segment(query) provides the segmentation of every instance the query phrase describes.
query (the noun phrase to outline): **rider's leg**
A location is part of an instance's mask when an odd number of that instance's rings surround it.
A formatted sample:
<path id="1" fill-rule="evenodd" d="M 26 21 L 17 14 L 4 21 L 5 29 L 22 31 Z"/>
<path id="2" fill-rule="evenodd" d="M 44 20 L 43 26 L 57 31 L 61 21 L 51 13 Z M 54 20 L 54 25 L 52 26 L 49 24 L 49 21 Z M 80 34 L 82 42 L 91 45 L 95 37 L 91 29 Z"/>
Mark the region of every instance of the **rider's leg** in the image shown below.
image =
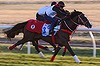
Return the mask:
<path id="1" fill-rule="evenodd" d="M 37 13 L 36 15 L 36 19 L 40 21 L 45 21 L 44 16 L 40 15 Z"/>
<path id="2" fill-rule="evenodd" d="M 56 19 L 49 16 L 45 14 L 45 19 L 51 22 L 51 25 L 49 31 L 50 33 L 52 31 L 55 25 L 56 21 Z"/>

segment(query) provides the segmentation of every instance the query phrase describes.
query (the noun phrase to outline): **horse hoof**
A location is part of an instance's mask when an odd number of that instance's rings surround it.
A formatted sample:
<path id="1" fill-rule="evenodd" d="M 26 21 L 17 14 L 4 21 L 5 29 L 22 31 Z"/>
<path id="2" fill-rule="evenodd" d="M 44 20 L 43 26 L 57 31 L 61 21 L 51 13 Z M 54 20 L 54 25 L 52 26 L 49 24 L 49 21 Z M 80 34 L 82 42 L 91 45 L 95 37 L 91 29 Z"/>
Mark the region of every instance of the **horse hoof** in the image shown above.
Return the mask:
<path id="1" fill-rule="evenodd" d="M 53 62 L 55 58 L 55 56 L 52 56 L 51 60 L 49 61 Z"/>
<path id="2" fill-rule="evenodd" d="M 15 45 L 8 47 L 9 50 L 12 50 L 17 46 Z"/>
<path id="3" fill-rule="evenodd" d="M 55 51 L 56 50 L 52 50 L 53 54 Z"/>
<path id="4" fill-rule="evenodd" d="M 74 58 L 76 63 L 81 63 L 81 62 L 75 54 Z"/>
<path id="5" fill-rule="evenodd" d="M 42 58 L 45 58 L 44 54 L 41 52 L 39 52 L 39 56 Z"/>
<path id="6" fill-rule="evenodd" d="M 12 50 L 14 48 L 8 47 L 6 47 L 10 50 Z"/>

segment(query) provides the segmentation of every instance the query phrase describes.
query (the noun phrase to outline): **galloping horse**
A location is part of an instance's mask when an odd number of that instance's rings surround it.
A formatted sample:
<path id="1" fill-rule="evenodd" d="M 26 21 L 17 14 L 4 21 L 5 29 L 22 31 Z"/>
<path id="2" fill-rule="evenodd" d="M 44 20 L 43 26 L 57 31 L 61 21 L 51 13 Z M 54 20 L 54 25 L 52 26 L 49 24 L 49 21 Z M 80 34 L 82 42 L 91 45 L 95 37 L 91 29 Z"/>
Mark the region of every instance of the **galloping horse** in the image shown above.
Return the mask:
<path id="1" fill-rule="evenodd" d="M 76 55 L 73 51 L 69 44 L 70 39 L 70 35 L 76 30 L 77 26 L 82 25 L 83 25 L 88 28 L 91 28 L 93 26 L 91 24 L 85 15 L 85 14 L 82 13 L 82 12 L 74 10 L 73 13 L 72 11 L 68 18 L 65 17 L 61 22 L 61 26 L 60 30 L 56 33 L 55 38 L 55 43 L 58 44 L 58 45 L 55 51 L 53 57 L 52 55 L 51 61 L 54 61 L 55 57 L 61 48 L 61 47 L 65 46 L 63 47 L 67 48 L 70 53 L 74 58 L 77 63 L 80 63 L 80 61 Z M 25 23 L 21 23 L 18 27 L 18 28 L 15 29 L 17 30 L 24 29 L 24 33 L 23 31 L 24 35 L 24 37 L 22 39 L 12 46 L 9 47 L 12 48 L 12 49 L 21 44 L 24 44 L 26 42 L 31 41 L 35 47 L 35 48 L 38 52 L 39 53 L 41 54 L 39 49 L 38 48 L 38 44 L 36 44 L 35 40 L 37 40 L 41 39 L 51 44 L 52 44 L 52 37 L 51 36 L 47 36 L 45 37 L 41 35 L 43 34 L 34 33 L 36 32 L 31 32 L 24 27 L 26 26 L 28 22 L 23 22 Z"/>

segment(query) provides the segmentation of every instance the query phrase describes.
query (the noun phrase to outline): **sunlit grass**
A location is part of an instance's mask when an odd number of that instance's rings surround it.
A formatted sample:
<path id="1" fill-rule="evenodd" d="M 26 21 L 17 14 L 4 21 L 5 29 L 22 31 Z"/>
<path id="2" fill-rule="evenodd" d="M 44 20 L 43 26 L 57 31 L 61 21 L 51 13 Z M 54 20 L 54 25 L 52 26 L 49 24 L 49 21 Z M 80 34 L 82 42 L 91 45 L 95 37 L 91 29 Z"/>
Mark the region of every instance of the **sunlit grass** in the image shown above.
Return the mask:
<path id="1" fill-rule="evenodd" d="M 92 49 L 86 48 L 73 48 L 74 52 L 78 55 L 79 59 L 83 62 L 79 64 L 75 63 L 75 62 L 72 56 L 71 57 L 68 51 L 64 57 L 61 56 L 63 49 L 61 49 L 61 50 L 56 57 L 55 61 L 54 62 L 50 62 L 50 58 L 52 57 L 53 53 L 51 52 L 46 52 L 42 50 L 41 50 L 44 54 L 46 57 L 47 58 L 40 58 L 39 56 L 34 48 L 35 47 L 31 47 L 32 49 L 31 54 L 27 54 L 27 49 L 25 45 L 21 51 L 15 50 L 13 50 L 11 51 L 6 48 L 11 45 L 9 44 L 0 44 L 0 66 L 23 66 L 21 65 L 26 66 L 49 66 L 47 65 L 52 66 L 71 66 L 69 65 L 74 66 L 90 66 L 88 65 L 95 66 L 99 66 L 100 64 L 100 49 L 97 49 L 97 53 L 98 53 L 96 58 L 92 57 Z"/>

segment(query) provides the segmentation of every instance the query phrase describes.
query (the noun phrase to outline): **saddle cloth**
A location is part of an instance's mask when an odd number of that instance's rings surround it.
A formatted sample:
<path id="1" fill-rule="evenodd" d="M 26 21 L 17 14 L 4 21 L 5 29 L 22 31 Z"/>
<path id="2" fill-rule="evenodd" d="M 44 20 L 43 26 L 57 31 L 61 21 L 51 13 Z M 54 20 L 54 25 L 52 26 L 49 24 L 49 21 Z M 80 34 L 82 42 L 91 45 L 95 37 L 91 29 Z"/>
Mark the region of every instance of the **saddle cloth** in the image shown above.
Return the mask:
<path id="1" fill-rule="evenodd" d="M 39 21 L 32 19 L 31 19 L 26 22 L 28 22 L 26 26 L 26 29 L 31 32 L 35 32 L 40 34 L 41 32 L 42 34 L 42 36 L 49 36 L 49 29 L 51 24 L 47 24 L 47 22 Z M 60 29 L 60 25 L 59 25 L 55 27 L 54 28 L 55 33 L 54 34 L 56 34 L 56 32 Z"/>

